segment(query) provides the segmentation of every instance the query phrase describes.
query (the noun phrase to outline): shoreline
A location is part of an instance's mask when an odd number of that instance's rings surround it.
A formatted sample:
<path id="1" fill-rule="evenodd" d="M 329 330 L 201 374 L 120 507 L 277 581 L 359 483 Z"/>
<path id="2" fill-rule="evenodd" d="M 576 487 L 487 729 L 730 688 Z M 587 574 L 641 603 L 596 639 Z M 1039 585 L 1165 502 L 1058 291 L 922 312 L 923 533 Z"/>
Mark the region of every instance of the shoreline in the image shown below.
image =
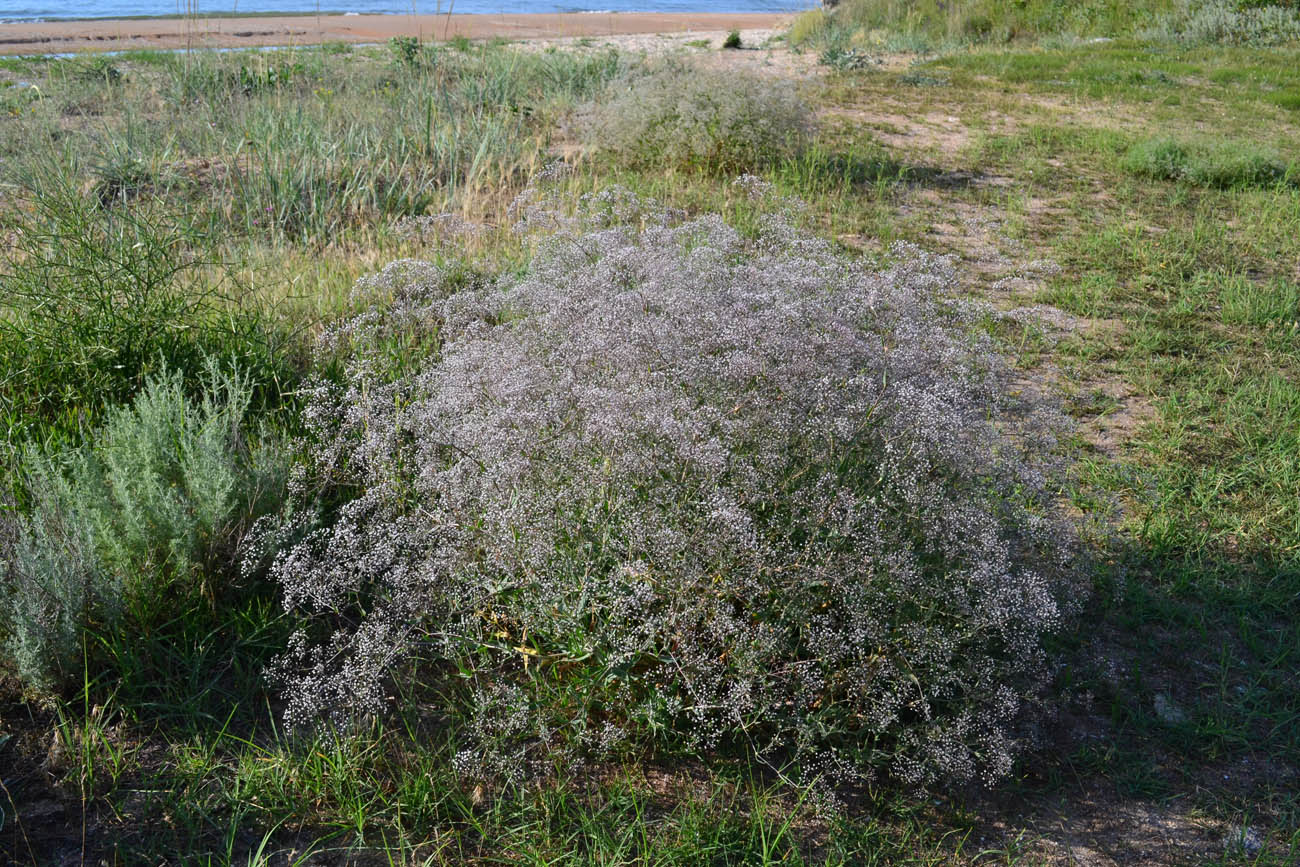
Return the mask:
<path id="1" fill-rule="evenodd" d="M 318 13 L 313 9 L 308 10 L 286 11 L 212 12 L 197 16 L 189 16 L 183 13 L 93 16 L 73 16 L 38 18 L 0 18 L 0 29 L 10 25 L 31 24 L 62 24 L 95 23 L 115 21 L 127 22 L 185 20 L 187 18 L 202 19 L 222 19 L 284 17 L 305 17 L 346 15 L 346 11 L 335 9 L 322 10 Z"/>
<path id="2" fill-rule="evenodd" d="M 402 35 L 439 41 L 461 36 L 471 39 L 552 39 L 657 34 L 686 34 L 712 31 L 781 29 L 796 13 L 716 13 L 571 12 L 565 13 L 530 13 L 411 15 L 358 15 L 301 13 L 273 15 L 95 19 L 0 23 L 0 56 L 114 52 L 155 49 L 271 47 L 343 42 L 355 44 L 380 43 Z"/>

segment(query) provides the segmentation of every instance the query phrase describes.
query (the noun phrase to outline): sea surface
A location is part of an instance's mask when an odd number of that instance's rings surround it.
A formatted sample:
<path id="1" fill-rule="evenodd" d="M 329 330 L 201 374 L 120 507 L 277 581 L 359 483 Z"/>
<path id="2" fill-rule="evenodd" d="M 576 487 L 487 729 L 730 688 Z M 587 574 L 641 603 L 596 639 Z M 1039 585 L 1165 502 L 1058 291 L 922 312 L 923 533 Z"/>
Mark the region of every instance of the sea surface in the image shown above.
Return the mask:
<path id="1" fill-rule="evenodd" d="M 815 5 L 815 0 L 629 0 L 564 0 L 560 2 L 541 0 L 405 0 L 320 0 L 319 5 L 313 0 L 158 0 L 82 0 L 76 3 L 65 0 L 0 0 L 0 26 L 6 21 L 105 18 L 194 14 L 201 15 L 279 12 L 381 13 L 396 14 L 474 13 L 487 14 L 621 11 L 658 12 L 783 12 L 801 10 Z"/>

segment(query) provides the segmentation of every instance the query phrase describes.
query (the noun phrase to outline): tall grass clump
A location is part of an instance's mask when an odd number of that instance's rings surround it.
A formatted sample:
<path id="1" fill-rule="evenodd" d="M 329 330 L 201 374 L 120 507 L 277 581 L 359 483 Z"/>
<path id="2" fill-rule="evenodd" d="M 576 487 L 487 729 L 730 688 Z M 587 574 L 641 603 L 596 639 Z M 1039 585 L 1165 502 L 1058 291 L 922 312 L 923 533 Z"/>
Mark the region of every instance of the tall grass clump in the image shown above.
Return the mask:
<path id="1" fill-rule="evenodd" d="M 793 46 L 803 46 L 816 43 L 824 37 L 824 32 L 829 22 L 829 13 L 823 9 L 811 9 L 796 16 L 791 23 L 787 38 Z"/>
<path id="2" fill-rule="evenodd" d="M 24 683 L 38 691 L 56 691 L 80 673 L 83 661 L 101 659 L 100 646 L 145 635 L 182 613 L 197 600 L 212 600 L 223 594 L 215 584 L 220 560 L 231 557 L 240 528 L 275 504 L 283 485 L 283 463 L 276 448 L 258 448 L 245 437 L 246 417 L 254 391 L 248 377 L 207 364 L 202 397 L 190 398 L 178 372 L 156 372 L 130 405 L 112 409 L 86 445 L 48 449 L 30 445 L 22 455 L 20 476 L 26 505 L 4 516 L 7 543 L 0 553 L 0 626 L 6 654 Z"/>
<path id="3" fill-rule="evenodd" d="M 461 210 L 500 198 L 503 207 L 525 183 L 543 157 L 558 116 L 595 95 L 624 65 L 618 54 L 534 53 L 485 44 L 466 51 L 436 51 L 413 40 L 400 40 L 387 52 L 366 50 L 347 56 L 312 48 L 226 53 L 197 51 L 159 57 L 151 63 L 120 59 L 127 72 L 117 84 L 59 74 L 35 78 L 42 96 L 30 105 L 0 94 L 0 110 L 13 101 L 19 115 L 4 118 L 6 135 L 0 137 L 0 181 L 17 183 L 36 175 L 34 195 L 46 195 L 47 174 L 63 175 L 75 190 L 92 184 L 102 203 L 135 202 L 144 195 L 165 200 L 207 238 L 319 246 L 373 240 L 376 225 L 433 210 Z M 55 172 L 44 172 L 44 162 L 58 161 Z"/>
<path id="4" fill-rule="evenodd" d="M 1059 623 L 1072 592 L 1070 531 L 1055 509 L 1052 412 L 1013 399 L 1004 366 L 987 342 L 973 336 L 973 312 L 954 300 L 952 263 L 902 245 L 888 269 L 873 271 L 773 215 L 749 238 L 710 215 L 679 223 L 625 192 L 591 196 L 574 220 L 544 206 L 525 208 L 521 228 L 537 232 L 538 254 L 526 274 L 487 286 L 467 285 L 431 264 L 402 263 L 362 286 L 386 302 L 331 333 L 330 353 L 344 340 L 352 353 L 341 381 L 317 385 L 305 409 L 311 457 L 291 515 L 263 529 L 249 561 L 274 553 L 272 570 L 301 629 L 277 667 L 290 723 L 349 722 L 384 709 L 393 694 L 436 704 L 457 725 L 457 769 L 468 777 L 504 782 L 629 748 L 741 749 L 774 767 L 821 779 L 893 777 L 911 784 L 1001 777 L 1017 753 L 1019 724 L 1048 675 L 1041 639 Z M 381 377 L 394 328 L 425 334 L 426 360 L 413 371 Z M 314 498 L 343 505 L 312 512 Z"/>
<path id="5" fill-rule="evenodd" d="M 587 107 L 580 122 L 587 145 L 629 167 L 711 172 L 725 174 L 759 170 L 800 152 L 807 142 L 812 126 L 811 113 L 790 82 L 749 75 L 698 68 L 677 62 L 668 62 L 617 82 L 603 98 Z"/>

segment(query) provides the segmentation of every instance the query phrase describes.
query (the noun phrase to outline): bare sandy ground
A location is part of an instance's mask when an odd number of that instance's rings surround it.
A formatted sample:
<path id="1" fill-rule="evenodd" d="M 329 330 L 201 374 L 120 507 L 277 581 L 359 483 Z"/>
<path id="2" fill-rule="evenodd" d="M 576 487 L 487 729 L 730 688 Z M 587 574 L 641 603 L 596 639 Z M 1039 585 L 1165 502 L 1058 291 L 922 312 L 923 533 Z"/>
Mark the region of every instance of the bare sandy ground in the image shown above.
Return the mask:
<path id="1" fill-rule="evenodd" d="M 469 38 L 554 39 L 645 34 L 687 33 L 782 28 L 791 16 L 783 14 L 660 13 L 543 13 L 535 14 L 391 15 L 345 15 L 226 18 L 102 20 L 0 23 L 0 55 L 204 47 L 223 48 L 312 44 L 324 42 L 377 43 L 399 35 L 441 40 L 461 35 Z"/>

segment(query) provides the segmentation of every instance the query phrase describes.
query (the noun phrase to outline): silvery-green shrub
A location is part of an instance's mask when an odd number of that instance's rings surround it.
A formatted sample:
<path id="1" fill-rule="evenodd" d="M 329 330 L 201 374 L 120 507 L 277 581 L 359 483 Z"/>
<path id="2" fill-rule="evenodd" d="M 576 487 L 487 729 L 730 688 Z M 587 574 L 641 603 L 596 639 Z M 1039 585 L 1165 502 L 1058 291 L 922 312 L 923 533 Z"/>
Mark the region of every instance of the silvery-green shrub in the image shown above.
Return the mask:
<path id="1" fill-rule="evenodd" d="M 666 62 L 647 71 L 643 70 L 617 81 L 605 96 L 588 107 L 579 120 L 583 140 L 594 150 L 608 154 L 629 166 L 699 170 L 727 174 L 758 170 L 797 153 L 806 143 L 812 124 L 811 113 L 789 80 L 698 67 L 680 62 Z"/>
<path id="2" fill-rule="evenodd" d="M 1225 0 L 1183 0 L 1176 9 L 1145 35 L 1150 38 L 1196 44 L 1205 43 L 1225 43 L 1251 45 L 1273 45 L 1300 41 L 1300 12 L 1283 4 L 1248 4 Z"/>
<path id="3" fill-rule="evenodd" d="M 93 531 L 79 515 L 60 514 L 37 510 L 28 521 L 19 522 L 9 515 L 4 520 L 7 529 L 0 565 L 0 578 L 4 581 L 0 594 L 0 629 L 6 636 L 4 651 L 21 679 L 36 690 L 52 690 L 68 677 L 83 652 L 81 644 L 83 629 L 97 617 L 110 620 L 118 614 L 120 598 L 120 578 L 102 571 L 94 551 Z"/>
<path id="4" fill-rule="evenodd" d="M 181 375 L 169 371 L 151 377 L 131 405 L 109 409 L 104 423 L 81 446 L 50 449 L 30 447 L 23 454 L 19 473 L 29 507 L 10 511 L 4 549 L 0 551 L 0 629 L 6 651 L 22 680 L 37 690 L 55 690 L 80 668 L 86 629 L 111 629 L 125 617 L 140 628 L 172 615 L 167 607 L 179 597 L 209 592 L 209 561 L 223 549 L 233 552 L 236 532 L 249 514 L 268 507 L 262 500 L 279 486 L 283 462 L 272 448 L 251 452 L 242 431 L 253 388 L 239 373 L 222 372 L 210 362 L 201 398 L 187 396 Z"/>
<path id="5" fill-rule="evenodd" d="M 883 270 L 847 258 L 777 214 L 747 238 L 715 216 L 660 220 L 631 194 L 613 191 L 587 198 L 576 219 L 534 209 L 522 226 L 548 226 L 526 275 L 465 286 L 431 263 L 400 262 L 358 287 L 381 302 L 328 335 L 329 352 L 348 346 L 347 374 L 315 387 L 304 414 L 314 459 L 297 486 L 301 503 L 323 495 L 344 502 L 312 525 L 290 520 L 266 529 L 258 553 L 282 540 L 272 568 L 302 628 L 273 673 L 284 685 L 288 722 L 347 721 L 382 710 L 395 694 L 441 703 L 462 725 L 457 765 L 464 774 L 517 780 L 539 768 L 654 740 L 699 751 L 737 744 L 771 765 L 839 779 L 883 774 L 914 784 L 1004 775 L 1017 751 L 1018 720 L 1039 695 L 1047 670 L 1042 640 L 1071 599 L 1071 531 L 1054 508 L 1053 411 L 1012 396 L 1003 360 L 973 327 L 982 313 L 955 300 L 953 262 L 900 244 Z M 416 369 L 384 377 L 388 341 L 405 328 L 439 336 Z"/>

